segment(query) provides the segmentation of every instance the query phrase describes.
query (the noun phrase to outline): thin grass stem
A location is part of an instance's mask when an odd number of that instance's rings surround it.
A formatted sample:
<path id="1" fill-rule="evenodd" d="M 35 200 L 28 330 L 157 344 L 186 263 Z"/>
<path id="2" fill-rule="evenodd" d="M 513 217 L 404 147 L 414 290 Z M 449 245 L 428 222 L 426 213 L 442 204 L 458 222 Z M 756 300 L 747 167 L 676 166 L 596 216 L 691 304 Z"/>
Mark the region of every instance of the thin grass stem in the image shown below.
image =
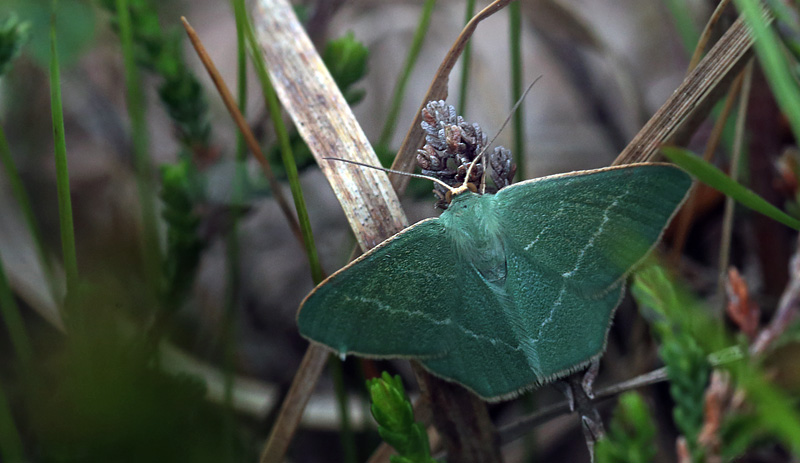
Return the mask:
<path id="1" fill-rule="evenodd" d="M 264 97 L 280 146 L 281 155 L 289 182 L 307 255 L 311 269 L 312 279 L 315 285 L 320 283 L 324 278 L 324 273 L 320 264 L 302 191 L 288 133 L 281 117 L 280 105 L 268 75 L 263 58 L 258 52 L 257 44 L 252 31 L 252 26 L 248 26 L 248 39 L 251 46 L 253 63 L 258 75 Z"/>
<path id="2" fill-rule="evenodd" d="M 461 62 L 462 66 L 461 79 L 459 87 L 458 108 L 458 114 L 464 115 L 466 112 L 468 100 L 468 91 L 472 52 L 471 40 L 468 40 L 462 53 Z M 464 24 L 467 25 L 474 15 L 475 5 L 475 0 L 466 0 L 465 19 Z"/>
<path id="3" fill-rule="evenodd" d="M 67 294 L 73 294 L 76 288 L 78 277 L 77 255 L 76 250 L 67 157 L 60 80 L 60 72 L 57 46 L 56 25 L 58 0 L 53 0 L 51 4 L 50 39 L 50 61 L 49 66 L 51 109 L 54 139 L 58 203 L 62 252 L 66 276 L 67 288 Z"/>
<path id="4" fill-rule="evenodd" d="M 288 133 L 281 117 L 279 102 L 273 88 L 262 57 L 257 51 L 258 50 L 252 28 L 248 26 L 248 38 L 253 52 L 252 57 L 262 88 L 267 107 L 280 143 L 282 158 L 294 199 L 300 225 L 312 274 L 312 279 L 315 285 L 320 283 L 324 278 L 325 274 L 319 262 L 307 211 L 303 197 L 296 165 L 292 151 Z M 357 462 L 357 455 L 355 439 L 348 413 L 349 409 L 348 399 L 345 390 L 341 362 L 331 355 L 328 362 L 334 381 L 341 422 L 341 436 L 345 462 L 352 463 Z"/>
<path id="5" fill-rule="evenodd" d="M 746 130 L 745 126 L 753 71 L 752 59 L 744 69 L 742 86 L 739 92 L 739 104 L 736 121 L 734 143 L 731 159 L 729 175 L 733 181 L 738 182 L 740 163 L 744 149 L 745 134 Z M 735 201 L 732 197 L 726 197 L 723 217 L 719 259 L 717 293 L 720 301 L 725 301 L 725 284 L 727 280 L 728 268 L 730 260 L 730 252 L 733 228 Z"/>
<path id="6" fill-rule="evenodd" d="M 31 364 L 33 357 L 33 350 L 21 314 L 6 276 L 1 255 L 0 258 L 0 314 L 7 329 L 10 341 L 16 355 L 25 370 Z"/>
<path id="7" fill-rule="evenodd" d="M 236 342 L 236 309 L 240 296 L 241 273 L 240 266 L 239 218 L 247 187 L 247 177 L 246 166 L 247 154 L 244 136 L 241 131 L 237 131 L 237 137 L 234 174 L 231 203 L 234 210 L 231 227 L 226 240 L 228 270 L 227 293 L 223 324 L 224 374 L 224 432 L 229 461 L 236 461 L 236 419 L 233 407 L 233 397 Z M 245 36 L 246 22 L 244 0 L 231 0 L 236 24 L 237 50 L 237 105 L 241 115 L 246 116 L 247 92 L 247 62 Z"/>
<path id="8" fill-rule="evenodd" d="M 283 192 L 280 184 L 275 177 L 270 165 L 263 153 L 255 137 L 234 102 L 231 94 L 202 44 L 196 33 L 186 19 L 182 18 L 185 29 L 198 55 L 218 90 L 223 102 L 243 135 L 249 149 L 258 162 L 267 181 L 274 197 L 286 219 L 292 232 L 300 243 L 303 239 L 299 225 Z M 253 50 L 257 49 L 251 27 L 248 22 L 246 34 L 249 45 Z M 256 60 L 256 68 L 258 69 Z"/>
<path id="9" fill-rule="evenodd" d="M 430 21 L 436 0 L 426 0 L 423 7 L 419 23 L 413 38 L 412 43 L 402 69 L 394 91 L 389 111 L 379 139 L 378 146 L 388 146 L 395 132 L 400 109 L 405 93 L 406 87 L 416 63 L 429 27 Z"/>
<path id="10" fill-rule="evenodd" d="M 18 170 L 11 154 L 5 133 L 2 126 L 0 124 L 0 162 L 2 162 L 13 195 L 23 215 L 27 227 L 35 246 L 37 256 L 48 284 L 49 289 L 54 301 L 59 304 L 58 289 L 53 274 L 52 264 L 48 258 L 45 250 L 40 229 L 31 205 L 30 198 L 25 188 Z"/>
<path id="11" fill-rule="evenodd" d="M 152 162 L 149 155 L 149 140 L 145 116 L 144 98 L 137 66 L 136 66 L 132 26 L 128 0 L 116 0 L 116 6 L 125 75 L 125 81 L 128 115 L 130 119 L 137 188 L 143 228 L 142 235 L 141 250 L 146 278 L 154 294 L 161 290 L 162 278 L 161 263 L 162 259 L 160 245 L 155 203 L 153 195 L 155 188 L 152 172 Z"/>
<path id="12" fill-rule="evenodd" d="M 22 442 L 20 435 L 13 418 L 5 392 L 0 383 L 0 461 L 12 463 L 21 463 L 27 461 L 24 457 L 24 451 Z"/>
<path id="13" fill-rule="evenodd" d="M 789 121 L 793 132 L 796 138 L 800 139 L 800 89 L 792 76 L 792 69 L 786 59 L 786 55 L 782 51 L 778 36 L 770 27 L 760 3 L 749 0 L 735 0 L 737 7 L 745 17 L 754 37 L 754 47 L 762 67 L 779 106 Z"/>
<path id="14" fill-rule="evenodd" d="M 523 69 L 521 45 L 521 23 L 522 15 L 520 2 L 514 2 L 509 5 L 508 13 L 509 17 L 509 38 L 511 84 L 511 100 L 513 104 L 521 100 L 523 90 Z M 524 178 L 526 170 L 525 165 L 524 120 L 524 111 L 520 104 L 513 115 L 513 154 L 517 169 L 515 175 L 517 179 Z"/>

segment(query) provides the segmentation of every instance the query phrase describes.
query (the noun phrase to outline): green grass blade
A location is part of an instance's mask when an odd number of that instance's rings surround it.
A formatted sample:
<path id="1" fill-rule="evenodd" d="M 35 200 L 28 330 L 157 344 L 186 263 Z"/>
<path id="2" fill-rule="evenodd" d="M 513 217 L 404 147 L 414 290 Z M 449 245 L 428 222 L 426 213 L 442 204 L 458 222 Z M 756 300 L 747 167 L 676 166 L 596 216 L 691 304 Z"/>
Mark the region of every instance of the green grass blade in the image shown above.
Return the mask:
<path id="1" fill-rule="evenodd" d="M 243 0 L 231 0 L 234 11 L 234 15 L 236 24 L 237 48 L 237 99 L 239 110 L 244 117 L 246 115 L 247 95 L 247 54 L 246 35 L 247 23 L 246 8 Z M 245 143 L 243 134 L 237 130 L 236 159 L 237 163 L 244 163 L 247 158 L 247 148 Z"/>
<path id="2" fill-rule="evenodd" d="M 781 48 L 780 40 L 777 35 L 770 27 L 760 3 L 752 0 L 735 0 L 735 4 L 744 16 L 751 30 L 755 40 L 754 45 L 758 58 L 779 106 L 789 120 L 793 132 L 796 138 L 800 140 L 800 89 L 792 76 L 792 71 Z"/>
<path id="3" fill-rule="evenodd" d="M 20 435 L 14 422 L 5 392 L 0 384 L 0 460 L 4 462 L 13 463 L 22 463 L 26 461 L 24 457 L 22 441 Z"/>
<path id="4" fill-rule="evenodd" d="M 149 153 L 144 103 L 145 99 L 141 87 L 141 82 L 136 64 L 131 19 L 128 0 L 116 0 L 117 15 L 123 56 L 128 113 L 131 123 L 134 156 L 138 194 L 141 210 L 143 227 L 142 246 L 142 255 L 147 278 L 153 291 L 160 290 L 162 272 L 161 267 L 161 254 L 155 204 L 153 195 L 154 187 L 152 164 Z"/>
<path id="5" fill-rule="evenodd" d="M 233 408 L 234 367 L 236 350 L 235 333 L 236 308 L 239 301 L 241 276 L 240 272 L 239 213 L 244 202 L 247 179 L 246 162 L 247 153 L 243 134 L 237 130 L 237 137 L 234 175 L 231 201 L 234 211 L 231 228 L 227 237 L 227 252 L 228 276 L 225 313 L 223 322 L 224 376 L 224 431 L 228 457 L 230 462 L 237 461 L 236 448 L 236 419 Z M 231 0 L 236 24 L 237 48 L 237 106 L 242 115 L 246 116 L 247 92 L 247 61 L 245 37 L 246 19 L 244 0 Z"/>
<path id="6" fill-rule="evenodd" d="M 419 23 L 414 36 L 400 76 L 397 82 L 386 121 L 383 128 L 379 139 L 378 146 L 386 147 L 388 146 L 395 131 L 400 108 L 404 97 L 407 84 L 417 60 L 426 36 L 435 4 L 437 0 L 426 0 L 422 12 Z"/>
<path id="7" fill-rule="evenodd" d="M 23 366 L 30 365 L 33 356 L 33 352 L 29 338 L 18 306 L 6 277 L 1 256 L 0 259 L 0 313 L 8 331 L 10 341 L 17 357 Z"/>
<path id="8" fill-rule="evenodd" d="M 751 368 L 741 368 L 738 373 L 737 378 L 749 401 L 754 404 L 755 411 L 761 424 L 786 444 L 796 456 L 800 451 L 800 416 L 797 412 L 796 399 L 788 396 L 764 378 L 763 374 Z"/>
<path id="9" fill-rule="evenodd" d="M 468 98 L 468 88 L 470 73 L 472 51 L 471 41 L 471 37 L 467 42 L 463 51 L 461 58 L 462 69 L 461 74 L 461 79 L 459 87 L 458 109 L 457 113 L 462 115 L 466 113 Z M 466 25 L 471 20 L 474 15 L 475 5 L 475 0 L 466 0 L 465 19 L 464 24 Z"/>
<path id="10" fill-rule="evenodd" d="M 343 451 L 343 459 L 345 463 L 356 463 L 359 461 L 355 437 L 350 420 L 349 411 L 349 402 L 345 385 L 343 362 L 334 355 L 330 355 L 328 359 L 328 368 L 332 376 L 340 421 L 341 430 L 340 435 Z"/>
<path id="11" fill-rule="evenodd" d="M 733 180 L 716 167 L 704 161 L 689 151 L 680 148 L 670 147 L 664 147 L 661 152 L 670 160 L 707 185 L 734 199 L 742 205 L 795 229 L 800 230 L 800 221 L 788 215 L 759 196 L 755 193 Z"/>
<path id="12" fill-rule="evenodd" d="M 300 183 L 297 168 L 292 151 L 290 138 L 285 126 L 282 121 L 279 102 L 270 81 L 263 58 L 259 52 L 259 48 L 251 26 L 248 22 L 247 38 L 251 51 L 251 55 L 262 89 L 268 110 L 274 126 L 275 131 L 279 140 L 281 154 L 293 197 L 304 244 L 311 269 L 312 279 L 315 285 L 320 283 L 323 278 L 323 272 L 320 264 Z"/>
<path id="13" fill-rule="evenodd" d="M 511 62 L 512 105 L 516 104 L 523 94 L 523 69 L 521 45 L 521 25 L 522 15 L 520 2 L 514 2 L 509 5 L 509 18 L 510 24 L 509 31 Z M 526 170 L 525 165 L 524 116 L 523 106 L 519 105 L 513 115 L 513 151 L 514 161 L 517 166 L 515 175 L 517 179 L 524 178 Z"/>
<path id="14" fill-rule="evenodd" d="M 0 162 L 2 163 L 14 197 L 23 215 L 27 227 L 35 246 L 38 258 L 49 287 L 49 289 L 54 298 L 54 301 L 58 301 L 57 295 L 58 291 L 53 274 L 51 262 L 47 257 L 39 226 L 32 208 L 29 196 L 26 191 L 20 175 L 12 157 L 3 128 L 0 125 Z"/>
<path id="15" fill-rule="evenodd" d="M 58 202 L 62 251 L 67 283 L 67 293 L 72 294 L 76 288 L 78 276 L 77 256 L 76 252 L 73 219 L 69 181 L 62 100 L 61 95 L 59 62 L 57 50 L 56 23 L 57 0 L 53 0 L 51 8 L 50 41 L 50 64 L 49 68 L 50 80 L 51 112 L 54 136 Z"/>

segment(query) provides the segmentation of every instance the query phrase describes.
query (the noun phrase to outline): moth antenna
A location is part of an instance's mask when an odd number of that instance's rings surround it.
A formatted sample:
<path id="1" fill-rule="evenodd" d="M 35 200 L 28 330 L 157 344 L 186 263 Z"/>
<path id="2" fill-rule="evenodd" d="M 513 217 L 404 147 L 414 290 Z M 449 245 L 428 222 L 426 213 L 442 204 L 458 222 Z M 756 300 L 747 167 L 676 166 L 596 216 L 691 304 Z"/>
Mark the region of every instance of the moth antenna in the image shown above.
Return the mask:
<path id="1" fill-rule="evenodd" d="M 505 120 L 495 135 L 473 160 L 468 168 L 465 180 L 465 184 L 467 183 L 474 166 L 493 143 L 510 121 L 511 118 L 533 87 L 542 77 L 542 74 L 532 81 L 517 101 L 509 112 Z M 482 181 L 482 190 L 484 189 L 483 180 Z"/>
<path id="2" fill-rule="evenodd" d="M 448 191 L 452 192 L 456 191 L 451 186 L 436 178 L 423 175 L 395 170 L 379 166 L 375 166 L 360 162 L 341 158 L 331 157 L 323 157 L 323 159 L 331 161 L 339 161 L 356 165 L 363 167 L 379 170 L 389 173 L 424 179 L 433 181 L 445 187 Z"/>

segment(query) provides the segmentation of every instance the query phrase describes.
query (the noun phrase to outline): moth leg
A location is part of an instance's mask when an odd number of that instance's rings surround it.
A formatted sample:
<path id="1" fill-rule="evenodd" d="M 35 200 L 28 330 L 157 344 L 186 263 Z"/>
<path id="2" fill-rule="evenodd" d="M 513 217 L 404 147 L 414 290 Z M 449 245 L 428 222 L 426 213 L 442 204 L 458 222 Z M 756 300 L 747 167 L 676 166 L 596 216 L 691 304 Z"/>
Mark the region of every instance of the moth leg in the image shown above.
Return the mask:
<path id="1" fill-rule="evenodd" d="M 597 359 L 592 360 L 584 374 L 581 384 L 582 389 L 590 399 L 594 399 L 595 395 L 593 389 L 593 385 L 595 380 L 599 374 L 600 362 L 599 358 L 595 358 Z"/>
<path id="2" fill-rule="evenodd" d="M 575 404 L 575 410 L 579 414 L 581 421 L 581 425 L 588 451 L 592 462 L 594 461 L 594 449 L 595 443 L 605 435 L 604 424 L 597 408 L 594 404 L 591 396 L 587 393 L 585 384 L 586 376 L 579 378 L 578 375 L 571 375 L 565 380 L 572 391 Z M 592 376 L 596 376 L 596 371 L 597 367 L 591 366 L 588 371 L 595 370 Z M 588 388 L 591 389 L 591 382 L 595 378 L 591 377 Z"/>
<path id="3" fill-rule="evenodd" d="M 590 462 L 594 463 L 595 460 L 594 455 L 594 449 L 596 442 L 604 436 L 605 432 L 601 421 L 594 421 L 586 416 L 582 416 L 581 421 L 586 444 L 590 455 Z"/>

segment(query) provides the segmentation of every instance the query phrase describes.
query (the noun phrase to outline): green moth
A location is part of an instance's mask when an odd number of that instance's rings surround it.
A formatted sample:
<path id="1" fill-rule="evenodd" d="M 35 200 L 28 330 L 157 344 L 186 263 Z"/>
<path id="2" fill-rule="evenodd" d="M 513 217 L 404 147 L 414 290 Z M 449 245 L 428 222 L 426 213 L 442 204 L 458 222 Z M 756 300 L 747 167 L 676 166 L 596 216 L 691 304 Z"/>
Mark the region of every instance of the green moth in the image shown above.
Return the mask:
<path id="1" fill-rule="evenodd" d="M 487 400 L 501 400 L 566 375 L 582 367 L 603 353 L 613 313 L 623 297 L 625 279 L 633 267 L 653 248 L 691 186 L 691 178 L 676 166 L 655 163 L 630 165 L 556 175 L 526 181 L 503 188 L 493 195 L 478 195 L 461 188 L 454 194 L 450 207 L 437 218 L 426 219 L 398 233 L 326 279 L 305 298 L 297 315 L 300 334 L 339 353 L 377 358 L 404 357 L 416 359 L 434 375 L 460 384 Z"/>

